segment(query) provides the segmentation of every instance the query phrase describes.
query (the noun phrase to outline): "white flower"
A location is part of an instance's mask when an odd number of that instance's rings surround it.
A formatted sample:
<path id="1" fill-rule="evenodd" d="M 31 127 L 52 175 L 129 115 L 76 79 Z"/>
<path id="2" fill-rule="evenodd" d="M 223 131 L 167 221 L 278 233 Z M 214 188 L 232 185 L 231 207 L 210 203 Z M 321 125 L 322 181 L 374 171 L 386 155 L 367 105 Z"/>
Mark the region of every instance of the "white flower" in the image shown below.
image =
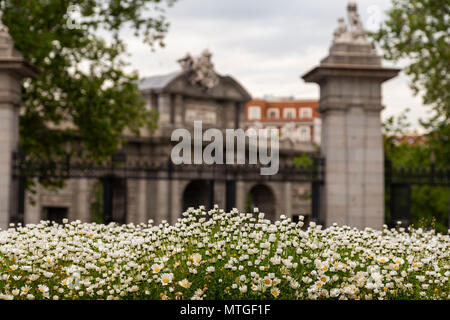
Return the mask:
<path id="1" fill-rule="evenodd" d="M 188 279 L 184 279 L 178 282 L 178 283 L 181 287 L 186 288 L 188 289 L 188 287 L 189 289 L 192 283 L 187 280 Z"/>
<path id="2" fill-rule="evenodd" d="M 385 257 L 386 256 L 382 256 L 378 258 L 378 262 L 383 263 L 383 264 L 389 261 L 389 258 Z"/>
<path id="3" fill-rule="evenodd" d="M 190 260 L 196 265 L 197 265 L 201 262 L 202 256 L 198 253 L 197 253 L 193 254 L 193 255 L 189 257 L 189 261 Z"/>
<path id="4" fill-rule="evenodd" d="M 42 293 L 46 293 L 50 290 L 49 289 L 46 285 L 39 284 L 41 285 L 38 285 L 38 290 Z"/>
<path id="5" fill-rule="evenodd" d="M 164 286 L 170 284 L 172 282 L 173 278 L 173 274 L 171 273 L 165 273 L 161 275 L 161 282 Z"/>
<path id="6" fill-rule="evenodd" d="M 270 290 L 271 293 L 275 298 L 278 297 L 279 293 L 280 295 L 280 290 L 277 288 L 275 287 Z"/>
<path id="7" fill-rule="evenodd" d="M 160 264 L 153 264 L 151 267 L 152 271 L 154 274 L 158 273 L 162 270 L 163 266 Z"/>

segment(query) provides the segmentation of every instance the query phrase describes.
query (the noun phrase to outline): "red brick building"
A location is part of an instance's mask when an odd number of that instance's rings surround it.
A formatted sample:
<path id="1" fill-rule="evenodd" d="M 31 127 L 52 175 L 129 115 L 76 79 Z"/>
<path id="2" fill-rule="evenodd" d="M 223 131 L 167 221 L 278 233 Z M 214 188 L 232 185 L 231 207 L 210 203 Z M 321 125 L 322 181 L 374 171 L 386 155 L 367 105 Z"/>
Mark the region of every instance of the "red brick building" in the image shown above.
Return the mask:
<path id="1" fill-rule="evenodd" d="M 412 134 L 397 135 L 391 136 L 392 141 L 395 145 L 399 145 L 403 143 L 407 143 L 411 146 L 423 145 L 426 141 L 426 136 L 415 133 L 410 133 Z"/>
<path id="2" fill-rule="evenodd" d="M 275 128 L 280 129 L 288 123 L 294 123 L 300 135 L 304 141 L 314 142 L 320 145 L 320 127 L 321 125 L 320 114 L 316 111 L 319 104 L 318 100 L 296 100 L 289 98 L 281 98 L 277 99 L 254 99 L 246 104 L 246 126 L 251 128 L 252 124 L 259 123 L 265 128 Z"/>

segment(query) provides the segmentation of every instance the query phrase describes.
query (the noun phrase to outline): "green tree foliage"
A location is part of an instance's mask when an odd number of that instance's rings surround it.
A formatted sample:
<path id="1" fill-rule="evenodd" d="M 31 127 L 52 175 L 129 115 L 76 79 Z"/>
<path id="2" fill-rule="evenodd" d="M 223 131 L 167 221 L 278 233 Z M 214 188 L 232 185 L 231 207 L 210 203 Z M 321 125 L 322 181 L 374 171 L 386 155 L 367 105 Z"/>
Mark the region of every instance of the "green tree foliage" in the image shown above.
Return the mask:
<path id="1" fill-rule="evenodd" d="M 385 157 L 391 161 L 393 167 L 414 170 L 426 168 L 430 168 L 434 161 L 436 168 L 443 167 L 448 167 L 448 163 L 441 157 L 436 157 L 435 152 L 435 148 L 426 135 L 412 144 L 407 141 L 396 140 L 410 130 L 410 124 L 406 121 L 409 108 L 403 113 L 396 118 L 392 117 L 388 118 L 383 124 L 385 133 L 384 140 Z M 445 232 L 448 228 L 448 212 L 450 204 L 450 188 L 445 186 L 414 185 L 411 189 L 411 221 L 415 226 L 426 227 L 432 227 L 441 232 Z M 387 221 L 390 221 L 389 203 L 390 201 L 388 192 L 386 195 L 386 206 Z M 441 160 L 436 163 L 436 159 Z"/>
<path id="2" fill-rule="evenodd" d="M 429 167 L 431 158 L 437 167 L 450 167 L 450 161 L 450 60 L 450 44 L 448 35 L 450 30 L 450 7 L 447 0 L 392 0 L 392 7 L 387 13 L 387 19 L 382 24 L 377 32 L 371 34 L 376 44 L 382 49 L 385 59 L 396 62 L 403 61 L 408 63 L 404 71 L 411 79 L 410 85 L 415 94 L 421 94 L 424 104 L 430 107 L 430 118 L 426 120 L 421 120 L 421 124 L 426 131 L 423 144 L 394 143 L 394 135 L 403 134 L 408 127 L 406 120 L 406 113 L 396 119 L 390 118 L 385 123 L 385 147 L 386 157 L 392 161 L 393 166 L 409 168 L 414 167 Z M 411 211 L 413 223 L 428 226 L 435 220 L 437 229 L 441 231 L 446 230 L 450 192 L 448 187 L 413 186 L 411 196 L 412 200 Z"/>
<path id="3" fill-rule="evenodd" d="M 430 119 L 420 122 L 428 132 L 427 143 L 430 149 L 434 150 L 437 163 L 450 164 L 450 123 L 449 119 L 450 113 L 450 43 L 449 39 L 450 25 L 450 7 L 447 0 L 393 0 L 392 7 L 387 13 L 388 18 L 381 26 L 379 31 L 371 34 L 377 44 L 383 51 L 385 59 L 393 61 L 407 61 L 408 65 L 404 70 L 407 75 L 411 76 L 410 86 L 416 94 L 421 94 L 425 105 L 431 106 L 432 110 Z"/>
<path id="4" fill-rule="evenodd" d="M 30 156 L 42 159 L 51 159 L 68 153 L 86 159 L 99 161 L 106 158 L 115 152 L 125 140 L 123 133 L 126 128 L 133 134 L 139 134 L 138 128 L 154 128 L 156 121 L 156 115 L 146 109 L 137 85 L 138 76 L 136 72 L 126 73 L 126 41 L 130 39 L 130 35 L 126 36 L 127 32 L 139 37 L 153 49 L 159 45 L 163 46 L 163 40 L 168 28 L 164 15 L 164 9 L 174 1 L 171 0 L 0 0 L 0 8 L 4 13 L 3 22 L 8 28 L 17 49 L 32 63 L 39 68 L 41 74 L 35 79 L 26 81 L 23 86 L 23 97 L 24 107 L 21 112 L 20 125 L 20 142 L 22 150 Z"/>
<path id="5" fill-rule="evenodd" d="M 103 223 L 103 185 L 100 180 L 98 180 L 94 183 L 93 188 L 91 193 L 90 204 L 90 210 L 91 222 L 99 223 L 97 224 Z"/>
<path id="6" fill-rule="evenodd" d="M 305 153 L 301 154 L 301 155 L 294 157 L 293 162 L 294 165 L 301 168 L 312 168 L 314 164 L 314 162 L 313 158 L 309 155 Z"/>

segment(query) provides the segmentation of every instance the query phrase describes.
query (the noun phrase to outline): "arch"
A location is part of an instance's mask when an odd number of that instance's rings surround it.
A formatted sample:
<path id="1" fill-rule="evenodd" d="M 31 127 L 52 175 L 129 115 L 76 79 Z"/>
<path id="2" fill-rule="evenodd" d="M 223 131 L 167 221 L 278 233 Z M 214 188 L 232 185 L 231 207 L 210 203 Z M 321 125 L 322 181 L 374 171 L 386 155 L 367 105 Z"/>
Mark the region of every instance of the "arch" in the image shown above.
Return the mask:
<path id="1" fill-rule="evenodd" d="M 183 211 L 187 210 L 189 207 L 193 207 L 197 208 L 202 205 L 208 208 L 209 204 L 209 186 L 208 181 L 204 180 L 194 180 L 189 182 L 185 188 L 183 193 L 182 202 L 182 207 Z"/>
<path id="2" fill-rule="evenodd" d="M 107 224 L 113 221 L 122 224 L 126 224 L 127 214 L 127 183 L 126 179 L 114 176 L 105 176 L 101 178 L 103 189 L 103 222 Z"/>
<path id="3" fill-rule="evenodd" d="M 274 222 L 276 215 L 276 199 L 274 194 L 271 188 L 263 184 L 255 184 L 250 190 L 248 194 L 249 202 L 252 209 L 256 207 L 260 210 L 258 211 L 265 213 L 265 218 L 269 219 Z"/>

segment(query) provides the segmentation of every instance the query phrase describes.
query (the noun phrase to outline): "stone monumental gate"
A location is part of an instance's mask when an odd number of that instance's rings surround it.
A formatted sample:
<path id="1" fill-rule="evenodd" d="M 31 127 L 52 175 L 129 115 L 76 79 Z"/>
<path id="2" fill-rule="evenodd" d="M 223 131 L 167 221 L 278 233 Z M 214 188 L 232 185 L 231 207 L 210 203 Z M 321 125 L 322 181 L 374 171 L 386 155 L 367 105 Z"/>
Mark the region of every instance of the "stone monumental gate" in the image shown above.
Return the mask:
<path id="1" fill-rule="evenodd" d="M 180 60 L 182 71 L 173 74 L 149 78 L 142 82 L 141 87 L 149 108 L 155 108 L 161 116 L 157 134 L 144 133 L 141 138 L 129 138 L 130 143 L 124 146 L 125 158 L 99 168 L 77 164 L 71 165 L 57 164 L 45 168 L 54 176 L 80 179 L 67 190 L 75 194 L 61 192 L 60 201 L 73 200 L 77 212 L 68 218 L 86 220 L 86 207 L 90 185 L 86 178 L 86 171 L 103 182 L 104 195 L 118 194 L 123 198 L 105 204 L 109 219 L 124 222 L 143 222 L 147 220 L 146 212 L 158 211 L 157 222 L 163 218 L 173 222 L 192 199 L 207 203 L 216 203 L 228 209 L 233 206 L 245 211 L 246 194 L 253 194 L 264 201 L 266 211 L 275 219 L 283 212 L 291 217 L 299 208 L 292 191 L 312 182 L 313 204 L 313 218 L 328 226 L 334 222 L 361 228 L 366 227 L 381 228 L 384 220 L 384 163 L 380 120 L 381 102 L 381 84 L 398 73 L 398 69 L 386 69 L 381 66 L 381 59 L 372 51 L 353 3 L 348 6 L 349 27 L 340 19 L 329 54 L 318 66 L 302 77 L 307 81 L 318 83 L 321 89 L 319 110 L 323 118 L 321 154 L 326 160 L 325 175 L 321 172 L 320 160 L 314 168 L 306 170 L 294 169 L 287 165 L 299 151 L 291 147 L 280 150 L 280 174 L 262 179 L 253 168 L 246 167 L 206 166 L 184 168 L 170 165 L 169 158 L 171 145 L 167 142 L 173 128 L 186 127 L 190 121 L 200 119 L 212 127 L 227 128 L 242 128 L 244 104 L 251 97 L 232 77 L 216 75 L 207 53 L 196 60 L 189 56 Z M 36 75 L 36 70 L 15 51 L 5 26 L 0 31 L 0 113 L 0 228 L 6 228 L 8 221 L 17 221 L 18 212 L 24 213 L 17 200 L 19 180 L 13 180 L 13 170 L 26 170 L 21 161 L 14 167 L 12 163 L 12 154 L 17 151 L 18 131 L 18 111 L 20 104 L 20 82 L 23 77 Z M 131 215 L 124 220 L 110 218 L 129 208 Z M 141 164 L 142 156 L 155 160 L 158 164 Z M 35 212 L 34 222 L 40 221 L 40 212 Z M 314 196 L 320 187 L 320 204 Z M 184 203 L 174 198 L 183 194 Z M 133 200 L 128 205 L 126 199 Z"/>

